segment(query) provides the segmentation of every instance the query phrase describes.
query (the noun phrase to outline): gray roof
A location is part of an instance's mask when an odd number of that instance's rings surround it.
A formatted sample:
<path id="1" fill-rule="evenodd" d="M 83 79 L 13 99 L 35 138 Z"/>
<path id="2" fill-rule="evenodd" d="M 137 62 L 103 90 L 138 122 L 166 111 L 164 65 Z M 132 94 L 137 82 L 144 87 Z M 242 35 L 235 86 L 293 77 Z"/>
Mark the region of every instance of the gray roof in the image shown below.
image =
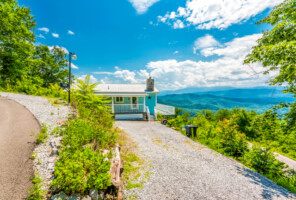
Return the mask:
<path id="1" fill-rule="evenodd" d="M 123 93 L 138 93 L 155 92 L 160 92 L 155 88 L 154 87 L 154 91 L 147 91 L 146 89 L 146 85 L 144 84 L 99 84 L 95 89 L 97 94 L 102 93 Z"/>

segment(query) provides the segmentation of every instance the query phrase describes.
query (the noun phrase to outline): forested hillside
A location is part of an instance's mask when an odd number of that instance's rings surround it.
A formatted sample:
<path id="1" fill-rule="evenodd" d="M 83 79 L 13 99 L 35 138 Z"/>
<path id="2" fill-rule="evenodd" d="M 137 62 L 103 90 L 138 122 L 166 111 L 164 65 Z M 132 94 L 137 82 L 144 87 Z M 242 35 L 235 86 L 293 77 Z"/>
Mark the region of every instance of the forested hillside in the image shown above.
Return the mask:
<path id="1" fill-rule="evenodd" d="M 186 112 L 188 112 L 192 115 L 196 115 L 197 112 L 200 112 L 204 109 L 210 110 L 215 112 L 221 108 L 224 109 L 229 108 L 229 109 L 237 107 L 244 107 L 248 110 L 254 110 L 258 113 L 262 113 L 271 108 L 275 105 L 281 102 L 284 103 L 290 103 L 294 101 L 293 95 L 289 94 L 285 94 L 280 89 L 276 90 L 269 88 L 250 88 L 246 89 L 235 89 L 229 90 L 211 91 L 201 92 L 182 94 L 172 94 L 158 97 L 158 103 L 165 104 L 181 108 Z"/>

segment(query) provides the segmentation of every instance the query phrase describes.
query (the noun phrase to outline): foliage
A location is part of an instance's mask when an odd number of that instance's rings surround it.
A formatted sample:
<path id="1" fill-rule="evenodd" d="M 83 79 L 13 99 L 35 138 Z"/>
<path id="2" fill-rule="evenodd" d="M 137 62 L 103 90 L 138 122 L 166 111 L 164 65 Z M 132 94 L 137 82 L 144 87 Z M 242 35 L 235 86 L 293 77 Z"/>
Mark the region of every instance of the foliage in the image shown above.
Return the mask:
<path id="1" fill-rule="evenodd" d="M 34 85 L 40 87 L 47 87 L 51 84 L 60 83 L 64 82 L 68 76 L 68 70 L 63 68 L 67 65 L 66 54 L 61 48 L 55 47 L 49 49 L 49 47 L 45 45 L 38 45 L 34 44 L 36 38 L 34 31 L 36 25 L 34 16 L 30 14 L 30 9 L 23 6 L 19 6 L 16 0 L 3 0 L 0 5 L 0 25 L 1 23 L 0 35 L 0 87 L 7 87 L 7 84 L 14 85 L 22 85 L 23 81 L 27 85 Z M 33 89 L 35 93 L 39 89 L 35 87 Z"/>
<path id="2" fill-rule="evenodd" d="M 296 44 L 296 37 L 295 33 L 296 23 L 296 12 L 295 8 L 296 0 L 286 0 L 279 5 L 271 12 L 269 16 L 258 22 L 258 24 L 266 23 L 271 25 L 274 27 L 272 29 L 264 32 L 262 37 L 256 42 L 258 42 L 257 46 L 253 47 L 252 53 L 247 56 L 245 63 L 261 62 L 266 69 L 265 73 L 269 73 L 271 71 L 276 71 L 280 73 L 269 82 L 274 85 L 279 84 L 288 83 L 288 91 L 296 95 L 296 90 L 295 86 L 296 82 L 296 66 L 294 60 L 295 55 L 296 57 L 296 52 L 295 48 Z"/>
<path id="3" fill-rule="evenodd" d="M 45 142 L 48 137 L 48 126 L 47 128 L 46 123 L 45 125 L 43 122 L 41 131 L 36 137 L 36 143 L 37 145 Z"/>
<path id="4" fill-rule="evenodd" d="M 29 189 L 29 194 L 30 196 L 25 200 L 41 200 L 45 199 L 44 196 L 46 193 L 42 188 L 43 182 L 38 173 L 35 173 L 34 177 L 32 181 L 34 185 L 33 186 L 33 187 Z"/>
<path id="5" fill-rule="evenodd" d="M 89 147 L 85 147 L 78 150 L 73 151 L 70 149 L 63 150 L 60 156 L 60 160 L 56 164 L 55 171 L 54 173 L 56 177 L 52 182 L 52 186 L 55 187 L 59 191 L 63 191 L 68 194 L 73 193 L 84 193 L 88 192 L 92 188 L 102 189 L 106 189 L 106 187 L 111 185 L 110 180 L 110 175 L 108 172 L 110 168 L 110 162 L 103 160 L 106 158 L 99 153 L 101 152 L 94 151 Z"/>
<path id="6" fill-rule="evenodd" d="M 78 79 L 76 79 L 77 83 L 75 86 L 79 96 L 80 96 L 80 95 L 84 97 L 85 96 L 87 96 L 93 94 L 95 91 L 95 87 L 99 84 L 97 83 L 91 83 L 90 79 L 90 75 L 86 75 L 84 80 Z"/>
<path id="7" fill-rule="evenodd" d="M 249 166 L 258 172 L 262 174 L 271 176 L 272 177 L 279 177 L 284 175 L 284 169 L 285 165 L 276 159 L 273 153 L 270 149 L 265 149 L 261 147 L 257 146 L 253 146 L 250 151 L 246 154 L 246 161 L 248 166 Z"/>
<path id="8" fill-rule="evenodd" d="M 78 149 L 88 144 L 93 144 L 93 149 L 99 149 L 108 148 L 109 145 L 112 146 L 114 145 L 115 137 L 115 133 L 112 131 L 108 131 L 101 126 L 87 120 L 81 119 L 82 118 L 79 118 L 68 121 L 69 125 L 64 129 L 66 130 L 62 130 L 62 135 L 64 136 L 62 142 L 64 146 L 70 146 L 68 147 L 74 150 Z"/>
<path id="9" fill-rule="evenodd" d="M 22 75 L 26 75 L 29 71 L 29 64 L 31 61 L 31 57 L 33 53 L 35 38 L 33 31 L 36 25 L 34 17 L 30 13 L 29 8 L 24 7 L 20 7 L 15 0 L 5 0 L 0 3 L 0 22 L 1 26 L 0 33 L 0 79 L 9 81 L 10 82 L 15 82 L 20 79 Z"/>

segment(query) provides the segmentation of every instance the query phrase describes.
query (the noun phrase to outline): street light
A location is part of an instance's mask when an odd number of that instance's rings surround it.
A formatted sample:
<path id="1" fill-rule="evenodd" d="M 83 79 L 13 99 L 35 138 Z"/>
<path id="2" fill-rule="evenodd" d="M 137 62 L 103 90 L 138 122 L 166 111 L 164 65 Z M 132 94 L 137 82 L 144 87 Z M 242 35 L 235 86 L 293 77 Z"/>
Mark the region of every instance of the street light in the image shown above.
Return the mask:
<path id="1" fill-rule="evenodd" d="M 76 60 L 77 58 L 76 54 L 71 52 L 69 52 L 69 85 L 68 98 L 68 102 L 70 105 L 70 99 L 71 101 L 70 96 L 71 82 L 71 59 Z"/>

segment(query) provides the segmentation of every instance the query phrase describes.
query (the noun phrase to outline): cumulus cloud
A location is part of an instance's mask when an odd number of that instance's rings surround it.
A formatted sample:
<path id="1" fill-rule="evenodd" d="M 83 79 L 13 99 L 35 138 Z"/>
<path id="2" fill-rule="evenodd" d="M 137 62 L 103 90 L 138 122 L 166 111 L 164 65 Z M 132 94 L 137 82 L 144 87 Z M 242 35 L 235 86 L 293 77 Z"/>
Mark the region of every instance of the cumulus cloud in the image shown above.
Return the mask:
<path id="1" fill-rule="evenodd" d="M 244 57 L 251 51 L 251 47 L 256 44 L 256 41 L 262 34 L 254 34 L 232 40 L 232 41 L 222 44 L 210 43 L 217 46 L 201 45 L 199 46 L 199 50 L 204 56 L 216 55 L 220 56 L 216 60 L 210 61 L 191 61 L 193 60 L 178 61 L 174 59 L 154 61 L 147 64 L 144 69 L 131 71 L 120 69 L 113 72 L 101 72 L 98 74 L 110 76 L 109 82 L 126 83 L 144 83 L 147 76 L 151 76 L 156 79 L 156 84 L 159 90 L 168 90 L 192 87 L 226 86 L 246 87 L 251 86 L 265 85 L 265 82 L 277 73 L 272 73 L 268 75 L 263 75 L 262 73 L 264 69 L 261 64 L 243 65 Z"/>
<path id="2" fill-rule="evenodd" d="M 90 75 L 90 83 L 98 83 L 98 79 L 96 78 L 92 75 Z M 79 77 L 77 78 L 84 81 L 87 75 L 83 75 Z"/>
<path id="3" fill-rule="evenodd" d="M 213 46 L 206 47 L 201 50 L 201 54 L 207 57 L 208 56 L 216 55 L 234 58 L 239 58 L 249 53 L 251 48 L 257 44 L 257 40 L 261 37 L 262 37 L 262 34 L 252 34 L 254 35 L 250 35 L 243 37 L 239 38 L 235 38 L 233 41 L 225 43 L 223 46 L 217 47 L 211 47 Z"/>
<path id="4" fill-rule="evenodd" d="M 129 0 L 129 1 L 136 10 L 138 14 L 144 14 L 148 9 L 150 7 L 154 4 L 160 0 Z"/>
<path id="5" fill-rule="evenodd" d="M 42 31 L 46 33 L 46 35 L 49 31 L 49 28 L 43 27 L 42 28 L 38 28 L 39 31 Z"/>
<path id="6" fill-rule="evenodd" d="M 213 28 L 224 29 L 230 26 L 247 20 L 251 17 L 255 16 L 260 13 L 269 8 L 271 8 L 283 2 L 283 0 L 209 0 L 187 0 L 185 7 L 179 7 L 176 11 L 168 12 L 163 16 L 158 17 L 159 21 L 170 25 L 176 28 L 183 28 L 187 26 L 194 26 L 198 29 L 211 29 Z M 177 25 L 182 23 L 182 27 Z"/>
<path id="7" fill-rule="evenodd" d="M 203 37 L 197 38 L 195 42 L 194 43 L 193 51 L 195 55 L 198 49 L 202 49 L 212 47 L 220 46 L 220 43 L 212 36 L 208 34 Z"/>
<path id="8" fill-rule="evenodd" d="M 52 33 L 52 36 L 56 38 L 59 38 L 59 34 L 55 33 Z"/>
<path id="9" fill-rule="evenodd" d="M 70 30 L 69 29 L 67 33 L 71 35 L 72 35 L 76 34 Z"/>

